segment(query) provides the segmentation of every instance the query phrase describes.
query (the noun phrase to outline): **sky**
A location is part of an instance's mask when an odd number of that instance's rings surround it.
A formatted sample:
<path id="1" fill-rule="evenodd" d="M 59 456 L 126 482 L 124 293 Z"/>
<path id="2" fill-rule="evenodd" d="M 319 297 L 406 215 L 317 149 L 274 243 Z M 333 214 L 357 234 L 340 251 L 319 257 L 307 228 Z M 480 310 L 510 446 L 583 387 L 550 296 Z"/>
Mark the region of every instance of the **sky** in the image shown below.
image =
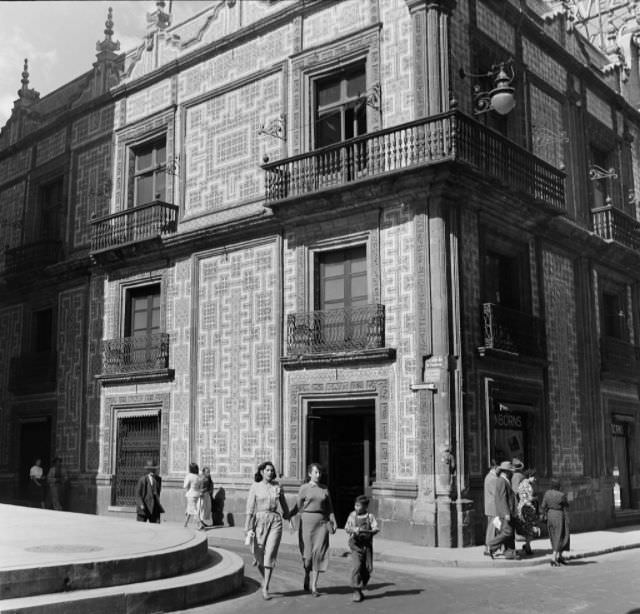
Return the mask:
<path id="1" fill-rule="evenodd" d="M 29 87 L 39 92 L 42 97 L 76 77 L 91 69 L 96 57 L 96 43 L 104 39 L 104 30 L 109 6 L 113 7 L 114 34 L 113 39 L 120 42 L 120 52 L 128 51 L 140 44 L 146 31 L 146 14 L 156 9 L 156 1 L 144 0 L 34 0 L 28 1 L 0 0 L 0 127 L 4 126 L 9 117 L 21 83 L 24 58 L 29 60 Z M 210 5 L 213 0 L 172 0 L 173 23 L 179 23 Z"/>

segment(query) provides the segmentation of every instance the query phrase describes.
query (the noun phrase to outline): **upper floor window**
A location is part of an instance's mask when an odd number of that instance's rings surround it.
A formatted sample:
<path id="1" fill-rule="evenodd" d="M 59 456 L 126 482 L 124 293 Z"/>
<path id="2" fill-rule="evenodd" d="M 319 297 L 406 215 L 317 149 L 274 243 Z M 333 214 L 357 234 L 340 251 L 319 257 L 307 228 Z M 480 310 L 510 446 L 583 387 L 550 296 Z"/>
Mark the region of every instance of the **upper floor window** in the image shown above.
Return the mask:
<path id="1" fill-rule="evenodd" d="M 521 264 L 517 256 L 503 254 L 491 251 L 487 251 L 485 255 L 485 302 L 494 303 L 515 310 L 522 310 L 522 297 Z"/>
<path id="2" fill-rule="evenodd" d="M 322 252 L 317 255 L 316 280 L 316 309 L 324 311 L 337 310 L 341 309 L 347 310 L 368 305 L 366 254 L 366 246 L 358 246 L 342 250 Z"/>
<path id="3" fill-rule="evenodd" d="M 626 320 L 626 313 L 624 307 L 624 298 L 621 292 L 619 293 L 609 290 L 605 290 L 602 294 L 602 329 L 604 336 L 611 337 L 618 339 L 626 339 L 627 335 Z"/>
<path id="4" fill-rule="evenodd" d="M 38 200 L 39 204 L 38 227 L 39 238 L 44 241 L 57 241 L 60 237 L 60 219 L 62 214 L 63 204 L 63 187 L 64 181 L 63 177 L 60 177 L 39 187 L 39 195 Z"/>
<path id="5" fill-rule="evenodd" d="M 607 197 L 613 198 L 614 178 L 598 178 L 596 175 L 603 171 L 607 173 L 615 171 L 614 164 L 614 152 L 591 145 L 590 151 L 591 163 L 590 170 L 594 176 L 592 178 L 593 201 L 592 205 L 594 209 L 607 205 Z"/>
<path id="6" fill-rule="evenodd" d="M 138 206 L 156 200 L 165 201 L 166 197 L 166 142 L 165 137 L 142 144 L 132 149 L 133 183 L 133 205 Z"/>
<path id="7" fill-rule="evenodd" d="M 125 337 L 131 337 L 140 336 L 149 337 L 155 333 L 160 332 L 161 296 L 159 283 L 152 285 L 134 289 L 128 291 L 127 295 L 125 319 Z"/>
<path id="8" fill-rule="evenodd" d="M 366 91 L 366 77 L 364 64 L 358 64 L 318 79 L 314 82 L 314 146 L 319 148 L 337 143 L 367 133 L 366 106 L 363 95 Z"/>
<path id="9" fill-rule="evenodd" d="M 32 317 L 32 338 L 31 343 L 33 352 L 48 352 L 52 350 L 54 346 L 53 339 L 54 332 L 53 317 L 53 310 L 49 308 L 33 312 Z"/>

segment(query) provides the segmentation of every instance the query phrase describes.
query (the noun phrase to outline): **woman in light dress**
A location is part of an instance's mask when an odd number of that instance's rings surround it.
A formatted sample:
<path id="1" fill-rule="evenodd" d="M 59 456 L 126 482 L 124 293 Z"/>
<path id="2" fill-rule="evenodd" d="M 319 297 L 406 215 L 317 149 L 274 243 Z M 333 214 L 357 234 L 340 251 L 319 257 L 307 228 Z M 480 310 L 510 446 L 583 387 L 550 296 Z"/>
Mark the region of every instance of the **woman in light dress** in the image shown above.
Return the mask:
<path id="1" fill-rule="evenodd" d="M 213 526 L 212 513 L 213 482 L 210 473 L 209 467 L 203 467 L 200 476 L 201 496 L 198 505 L 198 511 L 199 529 L 202 530 Z"/>
<path id="2" fill-rule="evenodd" d="M 184 526 L 187 527 L 191 518 L 198 519 L 198 506 L 202 491 L 202 481 L 199 475 L 199 469 L 197 463 L 189 463 L 189 471 L 186 475 L 183 483 L 183 487 L 186 491 L 185 496 L 187 501 L 185 515 L 185 521 Z"/>
<path id="3" fill-rule="evenodd" d="M 271 599 L 269 592 L 269 586 L 276 560 L 281 539 L 283 524 L 282 520 L 289 518 L 289 511 L 283 490 L 276 479 L 276 469 L 272 462 L 266 461 L 259 465 L 248 494 L 246 509 L 245 531 L 260 573 L 263 579 L 262 588 L 262 595 L 265 600 Z"/>

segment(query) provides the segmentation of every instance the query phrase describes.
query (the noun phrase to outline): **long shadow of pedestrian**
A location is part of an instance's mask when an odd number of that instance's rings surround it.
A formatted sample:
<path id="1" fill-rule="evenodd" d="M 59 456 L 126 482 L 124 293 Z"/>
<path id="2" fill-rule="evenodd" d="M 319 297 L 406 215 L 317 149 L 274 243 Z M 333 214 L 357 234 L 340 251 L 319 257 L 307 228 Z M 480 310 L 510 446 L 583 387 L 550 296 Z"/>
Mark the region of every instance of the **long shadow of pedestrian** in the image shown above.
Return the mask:
<path id="1" fill-rule="evenodd" d="M 388 590 L 380 594 L 365 594 L 365 601 L 366 601 L 388 597 L 393 597 L 413 595 L 417 595 L 422 593 L 425 591 L 422 589 L 407 589 L 403 590 Z"/>
<path id="2" fill-rule="evenodd" d="M 587 560 L 579 559 L 581 560 L 569 559 L 567 561 L 567 566 L 577 566 L 584 565 L 595 564 L 599 563 L 597 561 Z"/>

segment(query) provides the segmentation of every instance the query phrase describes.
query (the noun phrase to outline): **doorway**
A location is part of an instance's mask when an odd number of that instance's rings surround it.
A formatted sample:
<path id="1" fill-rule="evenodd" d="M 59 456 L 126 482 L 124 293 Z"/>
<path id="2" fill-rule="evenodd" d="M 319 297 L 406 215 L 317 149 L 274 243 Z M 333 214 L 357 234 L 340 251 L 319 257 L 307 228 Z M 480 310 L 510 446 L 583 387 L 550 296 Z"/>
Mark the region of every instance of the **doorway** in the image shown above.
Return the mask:
<path id="1" fill-rule="evenodd" d="M 51 457 L 51 421 L 50 417 L 37 417 L 39 418 L 27 419 L 20 422 L 20 432 L 19 436 L 20 454 L 20 459 L 18 485 L 18 496 L 23 499 L 28 499 L 29 475 L 30 469 L 33 465 L 36 458 L 42 459 L 42 466 L 46 474 L 49 468 Z"/>
<path id="2" fill-rule="evenodd" d="M 614 505 L 616 509 L 627 509 L 632 507 L 631 500 L 629 461 L 628 424 L 614 419 L 611 424 L 613 458 L 614 464 L 613 468 L 614 488 Z"/>
<path id="3" fill-rule="evenodd" d="M 343 527 L 350 512 L 352 511 L 355 497 L 361 494 L 370 495 L 372 483 L 375 479 L 375 414 L 374 401 L 340 402 L 329 404 L 310 404 L 307 420 L 308 451 L 306 463 L 319 462 L 325 469 L 326 475 L 321 479 L 327 483 L 332 500 L 338 526 Z"/>

